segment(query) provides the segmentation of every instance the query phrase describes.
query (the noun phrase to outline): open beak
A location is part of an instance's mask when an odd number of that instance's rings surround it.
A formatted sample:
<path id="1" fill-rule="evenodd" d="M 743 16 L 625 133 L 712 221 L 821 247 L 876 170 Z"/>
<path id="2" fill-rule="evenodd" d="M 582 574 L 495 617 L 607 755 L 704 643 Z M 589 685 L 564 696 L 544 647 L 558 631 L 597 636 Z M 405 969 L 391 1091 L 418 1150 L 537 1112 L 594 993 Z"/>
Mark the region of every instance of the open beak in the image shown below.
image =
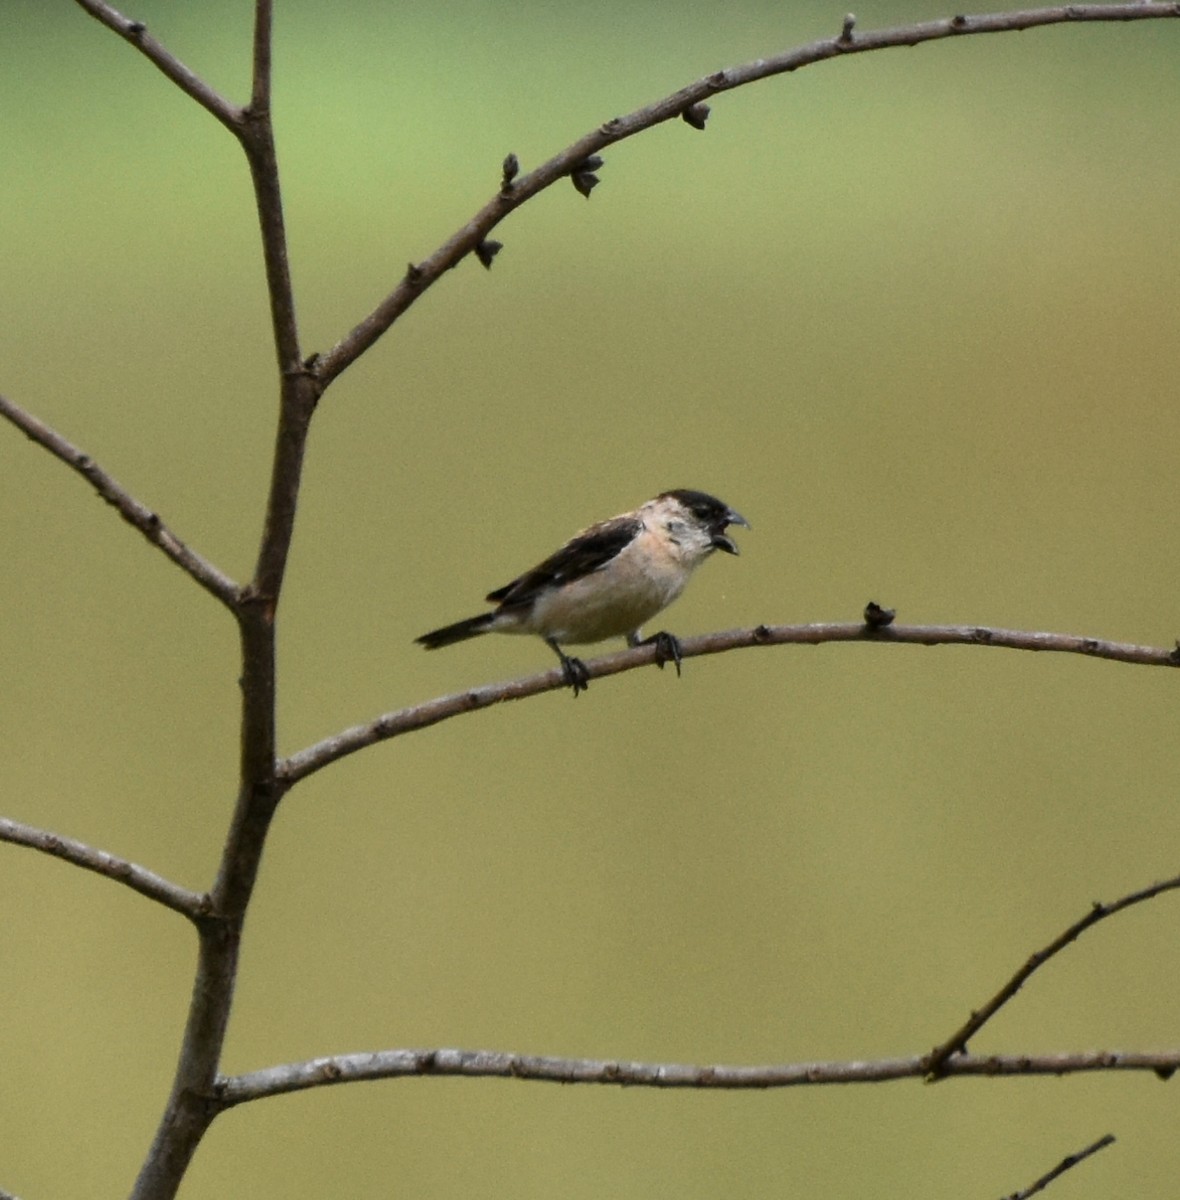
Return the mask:
<path id="1" fill-rule="evenodd" d="M 742 515 L 731 509 L 726 512 L 723 525 L 712 534 L 712 546 L 735 556 L 739 554 L 739 550 L 735 542 L 726 534 L 725 529 L 727 525 L 739 525 L 750 529 L 750 524 Z"/>

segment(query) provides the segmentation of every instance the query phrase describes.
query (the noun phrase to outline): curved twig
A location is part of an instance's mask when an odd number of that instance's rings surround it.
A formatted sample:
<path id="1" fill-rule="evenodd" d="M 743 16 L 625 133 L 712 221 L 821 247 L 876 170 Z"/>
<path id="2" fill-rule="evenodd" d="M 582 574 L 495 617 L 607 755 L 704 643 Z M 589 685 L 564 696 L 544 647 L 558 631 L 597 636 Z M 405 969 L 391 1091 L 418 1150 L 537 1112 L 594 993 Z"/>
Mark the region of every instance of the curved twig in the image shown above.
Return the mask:
<path id="1" fill-rule="evenodd" d="M 102 499 L 112 506 L 123 518 L 207 591 L 232 611 L 236 611 L 239 600 L 239 586 L 235 581 L 173 534 L 156 513 L 150 510 L 134 497 L 88 455 L 41 421 L 5 397 L 0 396 L 0 414 L 28 436 L 88 481 Z"/>
<path id="2" fill-rule="evenodd" d="M 428 258 L 413 264 L 387 297 L 334 347 L 318 358 L 315 369 L 324 387 L 374 344 L 418 297 L 469 253 L 476 252 L 487 242 L 488 234 L 512 211 L 563 178 L 573 176 L 599 151 L 678 116 L 697 129 L 704 128 L 709 109 L 702 103 L 717 94 L 767 78 L 851 54 L 898 47 L 911 47 L 930 41 L 975 34 L 1010 32 L 1066 23 L 1128 21 L 1180 17 L 1180 3 L 1146 2 L 1117 4 L 1072 5 L 974 16 L 956 16 L 884 30 L 857 32 L 854 19 L 846 19 L 838 35 L 710 74 L 624 117 L 613 117 L 525 176 L 506 171 L 500 191 Z"/>
<path id="3" fill-rule="evenodd" d="M 679 640 L 683 659 L 751 647 L 793 644 L 815 645 L 831 642 L 903 643 L 925 645 L 970 645 L 1078 654 L 1112 661 L 1158 666 L 1180 667 L 1180 651 L 1053 633 L 1011 630 L 978 626 L 899 626 L 875 627 L 860 623 L 820 623 L 797 626 L 766 626 L 718 632 Z M 367 723 L 343 730 L 280 761 L 277 777 L 288 786 L 361 749 L 456 716 L 501 703 L 567 687 L 559 668 L 524 678 L 476 687 L 381 715 Z M 590 680 L 629 671 L 656 662 L 656 649 L 643 645 L 586 662 Z"/>
<path id="4" fill-rule="evenodd" d="M 80 841 L 5 818 L 0 817 L 0 841 L 35 849 L 111 879 L 195 921 L 207 912 L 208 898 L 177 885 L 136 864 L 90 846 Z"/>
<path id="5" fill-rule="evenodd" d="M 523 1055 L 505 1052 L 439 1048 L 390 1050 L 340 1055 L 281 1065 L 218 1080 L 212 1100 L 224 1108 L 263 1098 L 335 1084 L 421 1076 L 495 1077 L 565 1084 L 593 1084 L 667 1089 L 752 1090 L 801 1086 L 887 1082 L 924 1077 L 923 1055 L 870 1061 L 836 1061 L 756 1066 L 637 1062 Z M 948 1073 L 957 1076 L 1038 1076 L 1114 1070 L 1147 1071 L 1166 1076 L 1180 1068 L 1180 1050 L 1153 1053 L 1097 1051 L 1070 1054 L 959 1056 L 948 1065 Z"/>
<path id="6" fill-rule="evenodd" d="M 1042 949 L 1032 954 L 1022 966 L 987 1003 L 971 1014 L 967 1021 L 944 1042 L 934 1048 L 927 1059 L 927 1080 L 934 1081 L 947 1075 L 949 1065 L 955 1055 L 965 1051 L 968 1041 L 1017 993 L 1032 974 L 1076 939 L 1086 930 L 1104 919 L 1132 906 L 1151 899 L 1163 892 L 1180 889 L 1180 874 L 1127 895 L 1109 904 L 1094 902 L 1090 911 Z"/>

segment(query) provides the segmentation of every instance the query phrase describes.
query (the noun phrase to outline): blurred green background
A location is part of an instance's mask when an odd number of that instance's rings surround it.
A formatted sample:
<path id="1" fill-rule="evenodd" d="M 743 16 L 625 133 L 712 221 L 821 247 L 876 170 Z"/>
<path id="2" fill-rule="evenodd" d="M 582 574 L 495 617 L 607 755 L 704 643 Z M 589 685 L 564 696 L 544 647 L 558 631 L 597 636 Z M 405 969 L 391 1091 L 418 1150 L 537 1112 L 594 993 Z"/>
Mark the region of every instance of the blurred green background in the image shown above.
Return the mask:
<path id="1" fill-rule="evenodd" d="M 491 639 L 428 656 L 410 642 L 419 632 L 478 610 L 480 598 L 584 525 L 674 486 L 713 490 L 752 519 L 739 559 L 709 563 L 666 624 L 684 634 L 755 623 L 855 619 L 871 597 L 913 622 L 979 622 L 1169 645 L 1180 630 L 1176 611 L 1177 259 L 1180 210 L 1179 25 L 1146 22 L 972 38 L 833 62 L 718 98 L 704 135 L 676 121 L 612 150 L 589 204 L 563 183 L 508 219 L 493 272 L 464 261 L 327 395 L 314 428 L 282 620 L 280 733 L 284 753 L 389 708 L 553 665 L 540 642 Z M 1178 870 L 1176 676 L 1107 662 L 976 650 L 832 646 L 763 650 L 688 662 L 683 679 L 649 670 L 451 722 L 353 757 L 291 793 L 275 826 L 250 923 L 225 1067 L 232 1072 L 339 1051 L 436 1045 L 657 1060 L 769 1062 L 918 1054 L 941 1039 L 1027 956 L 1088 908 Z M 0 53 L 0 388 L 78 442 L 197 547 L 242 579 L 257 547 L 276 401 L 261 269 L 245 167 L 231 137 L 127 47 L 69 3 L 8 0 Z M 1015 1190 L 1108 1129 L 1120 1142 L 1055 1187 L 1063 1197 L 1170 1196 L 1180 1164 L 1176 1083 L 1112 1075 L 738 1094 L 674 1094 L 447 1079 L 330 1089 L 244 1107 L 215 1123 L 182 1195 L 433 1197 L 995 1196 Z M 305 349 L 327 348 L 490 196 L 508 150 L 528 169 L 589 129 L 716 69 L 837 32 L 844 9 L 822 4 L 335 4 L 277 4 L 275 111 Z M 234 795 L 237 643 L 227 616 L 45 454 L 0 428 L 2 812 L 121 853 L 195 889 L 209 884 Z M 168 1090 L 194 962 L 184 921 L 103 880 L 5 845 L 0 1185 L 30 1199 L 125 1195 Z M 972 1048 L 1003 1052 L 1177 1046 L 1178 901 L 1167 897 L 1099 927 L 1033 983 Z M 131 11 L 194 69 L 237 99 L 246 93 L 250 4 L 139 0 Z M 933 2 L 884 2 L 857 12 L 865 28 L 952 13 Z"/>

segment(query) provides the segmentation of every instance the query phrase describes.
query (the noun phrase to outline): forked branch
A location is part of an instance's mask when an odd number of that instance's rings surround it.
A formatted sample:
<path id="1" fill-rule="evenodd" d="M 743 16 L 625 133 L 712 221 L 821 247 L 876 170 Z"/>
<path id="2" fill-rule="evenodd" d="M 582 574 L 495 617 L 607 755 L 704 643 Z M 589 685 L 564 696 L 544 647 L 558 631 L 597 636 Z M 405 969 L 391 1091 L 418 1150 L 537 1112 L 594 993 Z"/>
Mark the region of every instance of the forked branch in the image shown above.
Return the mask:
<path id="1" fill-rule="evenodd" d="M 936 1047 L 927 1058 L 927 1080 L 934 1081 L 949 1074 L 949 1067 L 957 1055 L 965 1053 L 968 1041 L 1018 992 L 1033 974 L 1095 924 L 1128 908 L 1152 899 L 1162 893 L 1180 888 L 1180 874 L 1129 894 L 1111 903 L 1094 902 L 1089 912 L 1065 930 L 1045 947 L 1031 955 L 1018 971 L 980 1008 L 972 1012 L 968 1020 L 945 1041 Z"/>
<path id="2" fill-rule="evenodd" d="M 275 621 L 296 514 L 305 447 L 313 414 L 322 390 L 374 343 L 444 273 L 472 251 L 489 267 L 498 248 L 487 235 L 512 211 L 567 175 L 585 196 L 598 184 L 599 150 L 679 116 L 699 131 L 707 122 L 706 100 L 720 93 L 831 58 L 952 37 L 1085 21 L 1125 21 L 1180 17 L 1180 3 L 1145 2 L 1059 7 L 978 17 L 960 17 L 861 34 L 849 18 L 831 38 L 705 77 L 626 117 L 612 119 L 523 176 L 513 156 L 505 160 L 497 192 L 478 213 L 428 258 L 411 266 L 382 302 L 327 354 L 302 361 L 287 252 L 270 108 L 272 0 L 256 0 L 250 103 L 238 107 L 211 88 L 153 38 L 144 26 L 101 0 L 76 0 L 80 7 L 122 37 L 236 136 L 246 152 L 255 188 L 279 372 L 280 412 L 265 521 L 253 578 L 243 589 L 186 546 L 151 513 L 75 447 L 9 402 L 0 405 L 1 414 L 88 480 L 121 515 L 235 614 L 241 634 L 243 703 L 239 795 L 216 880 L 201 904 L 198 970 L 172 1092 L 134 1191 L 136 1200 L 174 1196 L 203 1134 L 219 1111 L 249 1099 L 345 1080 L 427 1074 L 485 1075 L 653 1086 L 762 1087 L 922 1076 L 931 1071 L 931 1055 L 882 1062 L 748 1068 L 606 1063 L 450 1050 L 395 1051 L 318 1060 L 227 1079 L 218 1074 L 237 973 L 242 929 L 272 817 L 282 793 L 294 782 L 365 746 L 485 706 L 562 686 L 559 671 L 462 693 L 392 713 L 275 763 Z M 855 624 L 751 629 L 709 635 L 682 643 L 685 657 L 757 645 L 862 640 L 976 644 L 1060 651 L 1154 665 L 1177 665 L 1176 652 L 1053 635 L 965 627 L 885 628 Z M 941 1075 L 1059 1073 L 1076 1070 L 1149 1069 L 1168 1074 L 1180 1064 L 1180 1054 L 1103 1054 L 993 1057 L 953 1053 L 935 1065 Z M 195 902 L 130 864 L 106 863 L 88 848 L 59 839 L 37 847 L 118 879 L 184 912 Z M 590 668 L 594 678 L 652 663 L 650 646 L 599 659 Z M 9 840 L 35 846 L 41 833 L 11 827 Z"/>
<path id="3" fill-rule="evenodd" d="M 399 1049 L 341 1055 L 285 1064 L 219 1080 L 215 1089 L 217 1102 L 226 1107 L 274 1095 L 349 1082 L 431 1075 L 513 1078 L 547 1082 L 732 1090 L 895 1081 L 899 1079 L 983 1075 L 1057 1075 L 1110 1070 L 1150 1071 L 1165 1080 L 1180 1067 L 1180 1051 L 1140 1052 L 1099 1051 L 1035 1055 L 972 1055 L 965 1050 L 966 1035 L 960 1030 L 947 1044 L 929 1055 L 877 1060 L 756 1065 L 653 1063 L 521 1055 L 507 1052 L 448 1049 Z M 982 1011 L 975 1032 L 1040 967 L 1095 923 L 1180 886 L 1180 875 L 1127 895 L 1109 905 L 1095 904 L 1092 911 L 1031 958 Z"/>

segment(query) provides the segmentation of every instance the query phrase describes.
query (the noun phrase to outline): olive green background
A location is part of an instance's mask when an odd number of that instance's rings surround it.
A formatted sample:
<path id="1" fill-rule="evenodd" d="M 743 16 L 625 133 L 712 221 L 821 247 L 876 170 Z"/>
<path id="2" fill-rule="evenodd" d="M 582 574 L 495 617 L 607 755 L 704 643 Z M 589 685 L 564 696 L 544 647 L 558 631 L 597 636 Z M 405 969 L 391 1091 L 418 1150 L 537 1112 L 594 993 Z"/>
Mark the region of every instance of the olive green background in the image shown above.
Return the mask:
<path id="1" fill-rule="evenodd" d="M 386 709 L 553 665 L 540 642 L 493 638 L 427 656 L 410 639 L 479 609 L 480 598 L 584 525 L 674 486 L 712 490 L 751 518 L 740 558 L 709 562 L 665 623 L 680 634 L 766 622 L 855 619 L 871 597 L 911 622 L 984 623 L 1169 645 L 1180 631 L 1176 584 L 1180 25 L 1146 22 L 973 38 L 834 61 L 718 98 L 705 134 L 676 121 L 611 150 L 589 204 L 563 182 L 509 218 L 492 272 L 469 260 L 441 282 L 324 398 L 313 432 L 281 623 L 280 745 L 285 753 Z M 461 719 L 355 756 L 292 792 L 275 823 L 249 925 L 225 1065 L 232 1072 L 336 1052 L 419 1045 L 706 1063 L 871 1058 L 924 1052 L 1086 907 L 1180 870 L 1175 674 L 1066 656 L 857 645 L 756 650 L 688 662 L 682 680 L 650 669 Z M 248 576 L 259 534 L 277 390 L 245 163 L 230 136 L 129 48 L 71 4 L 8 0 L 0 47 L 0 390 L 55 424 L 229 573 Z M 703 1095 L 470 1080 L 414 1080 L 321 1090 L 233 1110 L 214 1124 L 181 1191 L 186 1200 L 220 1197 L 992 1197 L 1013 1191 L 1108 1129 L 1120 1142 L 1054 1186 L 1059 1197 L 1170 1196 L 1180 1164 L 1176 1082 L 1113 1075 Z M 531 167 L 591 128 L 716 69 L 837 32 L 844 10 L 823 4 L 286 3 L 276 4 L 276 121 L 305 350 L 326 349 L 492 194 L 508 150 Z M 195 889 L 210 883 L 235 791 L 236 639 L 228 616 L 46 454 L 1 428 L 0 812 L 125 855 Z M 30 1200 L 125 1195 L 151 1137 L 175 1060 L 195 951 L 186 923 L 114 884 L 21 849 L 0 845 L 4 1017 L 0 1024 L 0 1185 Z M 1031 983 L 972 1047 L 1003 1053 L 1176 1047 L 1180 909 L 1168 896 L 1101 925 Z M 131 12 L 221 90 L 246 95 L 251 5 L 138 0 Z M 858 12 L 866 29 L 954 11 L 891 0 Z"/>

